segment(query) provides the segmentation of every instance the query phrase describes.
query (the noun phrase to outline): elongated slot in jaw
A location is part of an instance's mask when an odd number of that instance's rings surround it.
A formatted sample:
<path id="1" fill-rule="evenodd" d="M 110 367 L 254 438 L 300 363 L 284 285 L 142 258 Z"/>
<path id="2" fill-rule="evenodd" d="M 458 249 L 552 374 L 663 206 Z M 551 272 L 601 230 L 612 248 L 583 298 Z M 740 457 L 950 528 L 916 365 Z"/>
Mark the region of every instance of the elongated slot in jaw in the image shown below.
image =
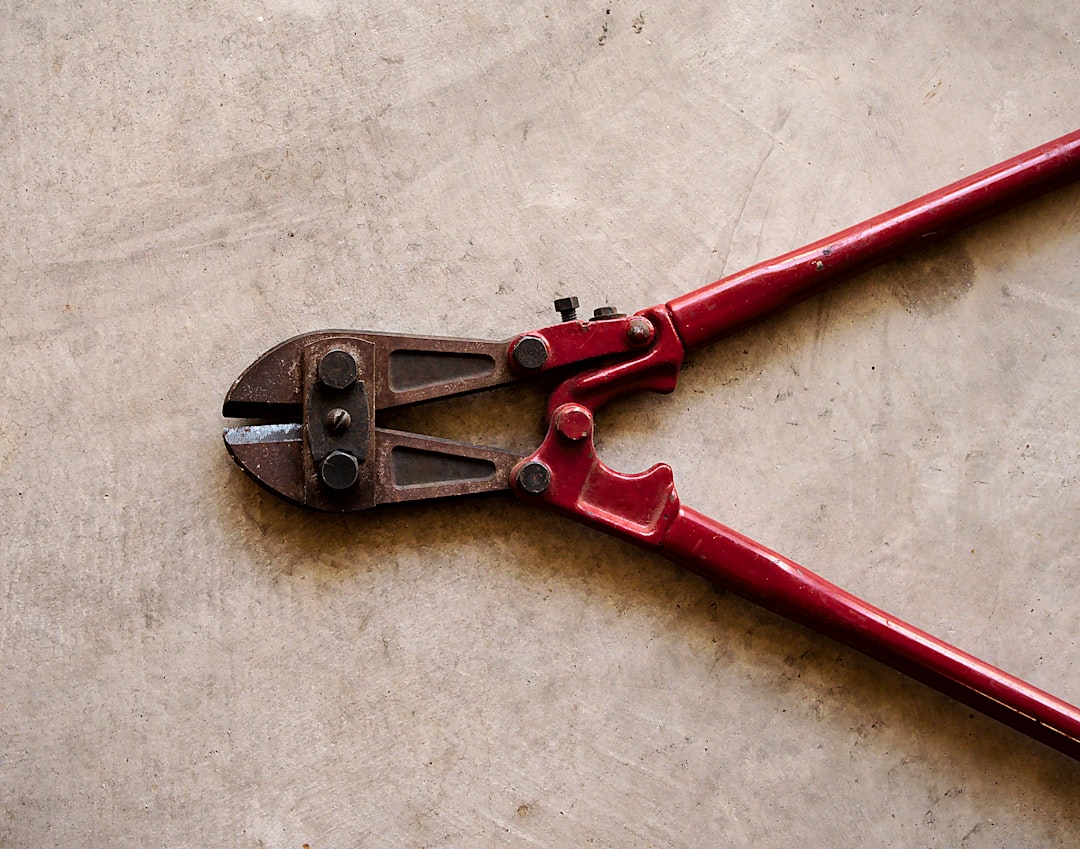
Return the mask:
<path id="1" fill-rule="evenodd" d="M 458 456 L 396 445 L 392 452 L 391 471 L 393 486 L 403 488 L 485 481 L 493 479 L 497 471 L 495 463 L 487 459 Z"/>
<path id="2" fill-rule="evenodd" d="M 487 354 L 406 350 L 397 350 L 390 353 L 388 365 L 388 381 L 391 389 L 396 392 L 403 392 L 462 381 L 481 379 L 494 374 L 496 367 L 495 359 Z"/>

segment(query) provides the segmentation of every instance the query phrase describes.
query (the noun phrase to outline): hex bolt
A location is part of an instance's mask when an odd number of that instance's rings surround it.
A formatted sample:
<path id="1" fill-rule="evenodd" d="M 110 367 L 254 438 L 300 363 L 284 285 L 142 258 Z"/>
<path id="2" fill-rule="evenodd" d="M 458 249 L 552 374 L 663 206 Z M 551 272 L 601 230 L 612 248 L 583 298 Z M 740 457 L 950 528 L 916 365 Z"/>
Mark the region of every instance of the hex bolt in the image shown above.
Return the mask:
<path id="1" fill-rule="evenodd" d="M 333 408 L 326 414 L 325 421 L 326 426 L 329 431 L 336 434 L 343 433 L 352 425 L 351 416 L 347 410 L 340 408 Z"/>
<path id="2" fill-rule="evenodd" d="M 652 324 L 645 318 L 639 316 L 631 319 L 626 328 L 626 339 L 629 344 L 635 347 L 645 345 L 652 339 L 654 332 Z"/>
<path id="3" fill-rule="evenodd" d="M 551 473 L 546 465 L 538 461 L 531 461 L 524 465 L 519 472 L 517 479 L 521 489 L 530 494 L 539 494 L 544 492 L 549 486 L 551 479 Z"/>
<path id="4" fill-rule="evenodd" d="M 620 318 L 624 317 L 624 314 L 618 312 L 616 308 L 612 306 L 602 306 L 594 309 L 591 321 L 599 321 Z"/>
<path id="5" fill-rule="evenodd" d="M 578 297 L 567 297 L 559 298 L 554 301 L 554 308 L 560 315 L 562 322 L 573 321 L 577 319 L 576 309 L 580 306 Z"/>
<path id="6" fill-rule="evenodd" d="M 357 458 L 349 453 L 339 450 L 331 453 L 323 460 L 320 466 L 320 477 L 324 484 L 332 489 L 340 491 L 346 490 L 356 485 L 359 478 L 359 464 Z"/>
<path id="7" fill-rule="evenodd" d="M 523 336 L 513 348 L 513 357 L 518 366 L 526 370 L 535 370 L 544 365 L 548 357 L 548 350 L 544 340 L 536 336 Z"/>
<path id="8" fill-rule="evenodd" d="M 330 351 L 321 358 L 317 366 L 318 377 L 321 383 L 330 389 L 343 390 L 348 388 L 356 381 L 358 372 L 355 358 L 349 353 L 343 350 L 337 349 Z"/>

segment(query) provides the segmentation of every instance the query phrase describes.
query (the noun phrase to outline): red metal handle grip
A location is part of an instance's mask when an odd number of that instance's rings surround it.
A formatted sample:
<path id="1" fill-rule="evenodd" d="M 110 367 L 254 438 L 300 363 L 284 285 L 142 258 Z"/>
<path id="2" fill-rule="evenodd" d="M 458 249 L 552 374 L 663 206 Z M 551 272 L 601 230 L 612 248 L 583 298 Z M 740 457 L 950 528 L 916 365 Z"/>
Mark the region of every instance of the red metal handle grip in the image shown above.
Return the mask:
<path id="1" fill-rule="evenodd" d="M 661 544 L 661 553 L 675 562 L 753 602 L 860 651 L 1073 758 L 1080 760 L 1080 709 L 1053 696 L 890 615 L 737 532 L 693 510 L 681 506 Z"/>
<path id="2" fill-rule="evenodd" d="M 569 402 L 553 412 L 545 440 L 533 455 L 523 458 L 511 473 L 511 490 L 523 501 L 560 512 L 581 522 L 655 551 L 751 601 L 858 650 L 1080 761 L 1080 709 L 1039 689 L 888 614 L 735 531 L 679 503 L 670 466 L 659 464 L 640 474 L 619 473 L 602 464 L 595 451 L 592 414 L 583 406 Z"/>
<path id="3" fill-rule="evenodd" d="M 1080 176 L 1080 131 L 1076 131 L 814 243 L 748 268 L 678 298 L 666 304 L 687 350 L 699 348 L 758 318 L 787 307 L 814 294 L 848 276 L 895 257 L 931 237 L 939 237 L 1063 185 Z"/>

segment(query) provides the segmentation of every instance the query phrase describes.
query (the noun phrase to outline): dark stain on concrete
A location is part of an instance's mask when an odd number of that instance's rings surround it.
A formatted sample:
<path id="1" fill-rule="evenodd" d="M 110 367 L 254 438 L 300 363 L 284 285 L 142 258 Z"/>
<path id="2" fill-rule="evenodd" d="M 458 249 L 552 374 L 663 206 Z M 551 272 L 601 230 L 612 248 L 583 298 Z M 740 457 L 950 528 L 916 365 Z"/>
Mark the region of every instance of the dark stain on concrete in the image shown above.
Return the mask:
<path id="1" fill-rule="evenodd" d="M 967 249 L 954 239 L 945 243 L 931 246 L 903 256 L 880 267 L 881 284 L 910 312 L 934 315 L 942 312 L 965 295 L 973 286 L 975 278 L 975 263 Z"/>

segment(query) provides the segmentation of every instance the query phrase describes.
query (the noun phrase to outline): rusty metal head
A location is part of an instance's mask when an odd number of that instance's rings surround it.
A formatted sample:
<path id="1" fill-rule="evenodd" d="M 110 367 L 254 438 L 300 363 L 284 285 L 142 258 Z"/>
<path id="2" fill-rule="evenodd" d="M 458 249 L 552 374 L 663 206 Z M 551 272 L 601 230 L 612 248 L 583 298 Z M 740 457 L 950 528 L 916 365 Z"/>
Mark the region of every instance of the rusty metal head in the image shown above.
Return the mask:
<path id="1" fill-rule="evenodd" d="M 518 454 L 378 427 L 375 418 L 378 411 L 471 392 L 514 381 L 508 362 L 508 343 L 326 330 L 295 337 L 266 352 L 242 374 L 227 394 L 223 408 L 224 416 L 259 420 L 259 423 L 225 429 L 224 439 L 231 456 L 256 482 L 290 501 L 319 510 L 338 512 L 364 509 L 379 504 L 505 489 Z"/>
<path id="2" fill-rule="evenodd" d="M 553 399 L 567 394 L 593 409 L 621 392 L 643 389 L 670 391 L 678 367 L 667 345 L 652 346 L 659 324 L 652 310 L 632 317 L 611 315 L 594 322 L 570 321 L 520 335 L 504 342 L 333 330 L 298 335 L 269 350 L 247 368 L 228 392 L 223 407 L 225 417 L 253 420 L 223 432 L 230 455 L 258 484 L 299 505 L 330 512 L 356 511 L 387 503 L 505 490 L 511 486 L 511 472 L 522 454 L 381 427 L 378 420 L 382 411 L 494 388 L 542 373 L 561 372 L 567 377 Z M 572 377 L 570 366 L 595 365 Z"/>

